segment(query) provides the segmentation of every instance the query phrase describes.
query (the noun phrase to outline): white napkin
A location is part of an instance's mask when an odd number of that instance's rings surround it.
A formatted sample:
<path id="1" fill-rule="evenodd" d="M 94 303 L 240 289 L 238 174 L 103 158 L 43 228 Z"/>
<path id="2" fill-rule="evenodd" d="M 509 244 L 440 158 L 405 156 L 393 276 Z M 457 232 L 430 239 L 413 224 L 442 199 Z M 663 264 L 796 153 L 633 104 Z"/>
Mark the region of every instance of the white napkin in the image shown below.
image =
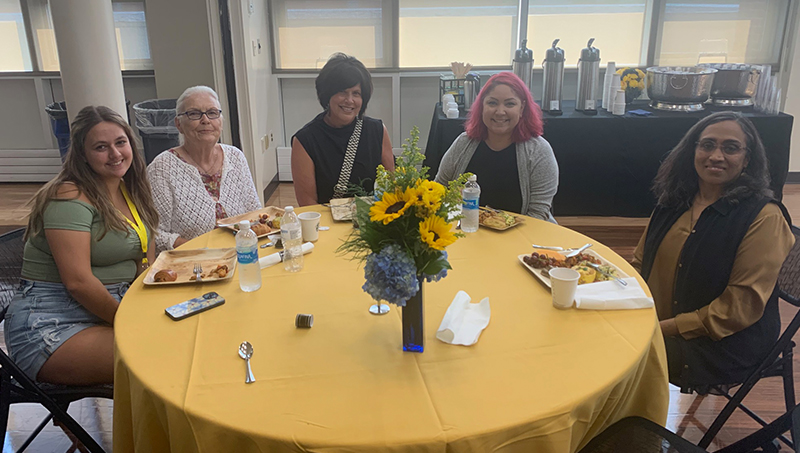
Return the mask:
<path id="1" fill-rule="evenodd" d="M 282 251 L 260 258 L 259 263 L 261 269 L 263 269 L 282 262 L 284 251 Z M 311 252 L 314 248 L 314 244 L 310 242 L 302 243 L 302 248 L 303 254 L 307 254 Z"/>
<path id="2" fill-rule="evenodd" d="M 581 309 L 604 310 L 633 309 L 648 308 L 654 305 L 653 299 L 647 296 L 635 278 L 632 277 L 623 279 L 629 285 L 624 287 L 614 280 L 582 285 L 578 286 L 575 297 L 575 307 Z"/>
<path id="3" fill-rule="evenodd" d="M 469 346 L 477 342 L 482 331 L 489 323 L 491 314 L 488 296 L 476 304 L 470 304 L 471 298 L 465 291 L 459 291 L 448 308 L 435 337 L 446 343 Z"/>

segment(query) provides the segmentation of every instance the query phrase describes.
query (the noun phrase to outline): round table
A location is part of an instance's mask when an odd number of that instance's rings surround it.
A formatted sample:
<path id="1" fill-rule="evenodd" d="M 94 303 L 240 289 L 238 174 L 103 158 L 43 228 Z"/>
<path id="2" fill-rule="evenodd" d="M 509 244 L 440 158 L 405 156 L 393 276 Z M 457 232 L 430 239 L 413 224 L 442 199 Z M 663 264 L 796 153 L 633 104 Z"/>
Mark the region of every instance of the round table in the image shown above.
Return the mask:
<path id="1" fill-rule="evenodd" d="M 664 348 L 654 309 L 609 311 L 559 310 L 552 306 L 549 290 L 518 262 L 517 255 L 532 252 L 530 243 L 575 246 L 588 242 L 586 236 L 550 223 L 528 218 L 524 224 L 501 233 L 483 228 L 447 248 L 453 269 L 441 282 L 425 284 L 425 353 L 402 352 L 401 311 L 396 307 L 382 317 L 367 312 L 373 301 L 363 290 L 363 264 L 335 252 L 352 228 L 348 223 L 334 223 L 327 208 L 317 206 L 298 210 L 318 210 L 326 227 L 299 273 L 288 273 L 279 265 L 262 270 L 263 288 L 250 294 L 240 290 L 237 276 L 227 282 L 145 287 L 140 277 L 126 294 L 115 319 L 115 361 L 114 452 L 187 451 L 344 451 L 475 452 L 479 451 L 574 452 L 610 424 L 626 416 L 641 415 L 663 425 L 667 415 L 668 389 Z M 490 297 L 491 321 L 475 345 L 468 347 L 444 344 L 434 334 L 457 291 L 465 290 L 475 302 Z M 224 305 L 175 323 L 165 315 L 164 308 L 212 290 L 226 298 Z M 234 247 L 233 234 L 217 229 L 186 244 L 185 249 Z M 245 385 L 245 363 L 237 354 L 239 344 L 246 339 L 255 347 L 251 366 L 257 382 Z M 608 248 L 595 242 L 594 250 L 632 275 L 637 275 L 627 263 Z M 297 313 L 314 314 L 313 328 L 300 330 L 293 325 Z M 275 249 L 258 249 L 262 257 Z"/>

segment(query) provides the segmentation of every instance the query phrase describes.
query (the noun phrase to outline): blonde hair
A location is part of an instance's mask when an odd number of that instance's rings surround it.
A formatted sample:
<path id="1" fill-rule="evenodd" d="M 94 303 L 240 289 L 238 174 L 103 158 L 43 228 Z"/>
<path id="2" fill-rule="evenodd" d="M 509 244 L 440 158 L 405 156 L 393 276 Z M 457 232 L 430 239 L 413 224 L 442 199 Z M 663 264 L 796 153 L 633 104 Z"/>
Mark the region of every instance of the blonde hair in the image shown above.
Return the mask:
<path id="1" fill-rule="evenodd" d="M 110 230 L 129 232 L 127 222 L 114 205 L 106 187 L 85 158 L 85 142 L 90 131 L 98 124 L 108 122 L 118 125 L 124 130 L 132 149 L 132 161 L 131 166 L 122 178 L 145 226 L 153 233 L 158 225 L 158 214 L 153 203 L 150 186 L 147 180 L 145 161 L 137 147 L 131 127 L 118 113 L 105 106 L 87 106 L 80 111 L 70 126 L 70 147 L 61 171 L 56 178 L 52 180 L 39 190 L 30 202 L 31 208 L 26 234 L 26 238 L 42 233 L 44 212 L 50 200 L 65 199 L 57 194 L 64 183 L 74 183 L 80 193 L 73 200 L 81 193 L 85 195 L 101 216 L 104 226 L 103 236 Z"/>

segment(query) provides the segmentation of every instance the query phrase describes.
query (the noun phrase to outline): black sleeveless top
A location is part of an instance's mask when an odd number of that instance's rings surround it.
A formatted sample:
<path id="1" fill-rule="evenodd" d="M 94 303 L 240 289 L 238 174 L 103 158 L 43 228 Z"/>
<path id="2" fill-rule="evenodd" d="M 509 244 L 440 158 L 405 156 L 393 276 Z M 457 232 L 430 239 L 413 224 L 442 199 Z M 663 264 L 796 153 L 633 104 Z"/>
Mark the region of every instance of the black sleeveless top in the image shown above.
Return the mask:
<path id="1" fill-rule="evenodd" d="M 492 150 L 485 142 L 481 141 L 467 166 L 466 171 L 476 174 L 478 178 L 478 183 L 481 188 L 480 201 L 481 205 L 516 213 L 522 213 L 522 196 L 518 169 L 516 149 L 517 144 L 513 143 L 504 149 L 497 151 Z"/>
<path id="2" fill-rule="evenodd" d="M 334 188 L 338 181 L 348 143 L 355 128 L 355 121 L 349 125 L 341 128 L 335 128 L 325 123 L 323 119 L 326 112 L 322 112 L 297 132 L 291 139 L 298 139 L 314 163 L 317 198 L 317 203 L 328 203 L 333 196 Z M 369 118 L 365 116 L 355 159 L 349 180 L 351 184 L 359 185 L 367 192 L 373 192 L 377 166 L 382 163 L 382 143 L 384 128 L 381 120 Z"/>

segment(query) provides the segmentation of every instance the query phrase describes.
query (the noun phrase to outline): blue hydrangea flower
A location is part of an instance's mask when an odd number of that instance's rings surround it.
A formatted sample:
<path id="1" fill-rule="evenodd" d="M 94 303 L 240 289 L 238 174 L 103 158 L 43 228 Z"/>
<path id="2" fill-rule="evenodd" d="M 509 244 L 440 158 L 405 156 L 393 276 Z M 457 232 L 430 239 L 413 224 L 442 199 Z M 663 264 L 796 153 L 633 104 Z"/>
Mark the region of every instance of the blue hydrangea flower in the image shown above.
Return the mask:
<path id="1" fill-rule="evenodd" d="M 416 276 L 416 267 L 413 259 L 400 246 L 393 244 L 384 248 L 378 253 L 372 253 L 367 257 L 364 272 L 366 283 L 361 288 L 377 301 L 383 300 L 401 306 L 405 306 L 407 300 L 419 292 L 419 282 Z"/>
<path id="2" fill-rule="evenodd" d="M 441 271 L 434 275 L 427 274 L 423 274 L 426 282 L 436 282 L 447 276 L 448 268 L 443 268 Z M 442 260 L 447 260 L 448 256 L 447 252 L 443 250 L 442 255 L 444 255 L 438 259 Z"/>

